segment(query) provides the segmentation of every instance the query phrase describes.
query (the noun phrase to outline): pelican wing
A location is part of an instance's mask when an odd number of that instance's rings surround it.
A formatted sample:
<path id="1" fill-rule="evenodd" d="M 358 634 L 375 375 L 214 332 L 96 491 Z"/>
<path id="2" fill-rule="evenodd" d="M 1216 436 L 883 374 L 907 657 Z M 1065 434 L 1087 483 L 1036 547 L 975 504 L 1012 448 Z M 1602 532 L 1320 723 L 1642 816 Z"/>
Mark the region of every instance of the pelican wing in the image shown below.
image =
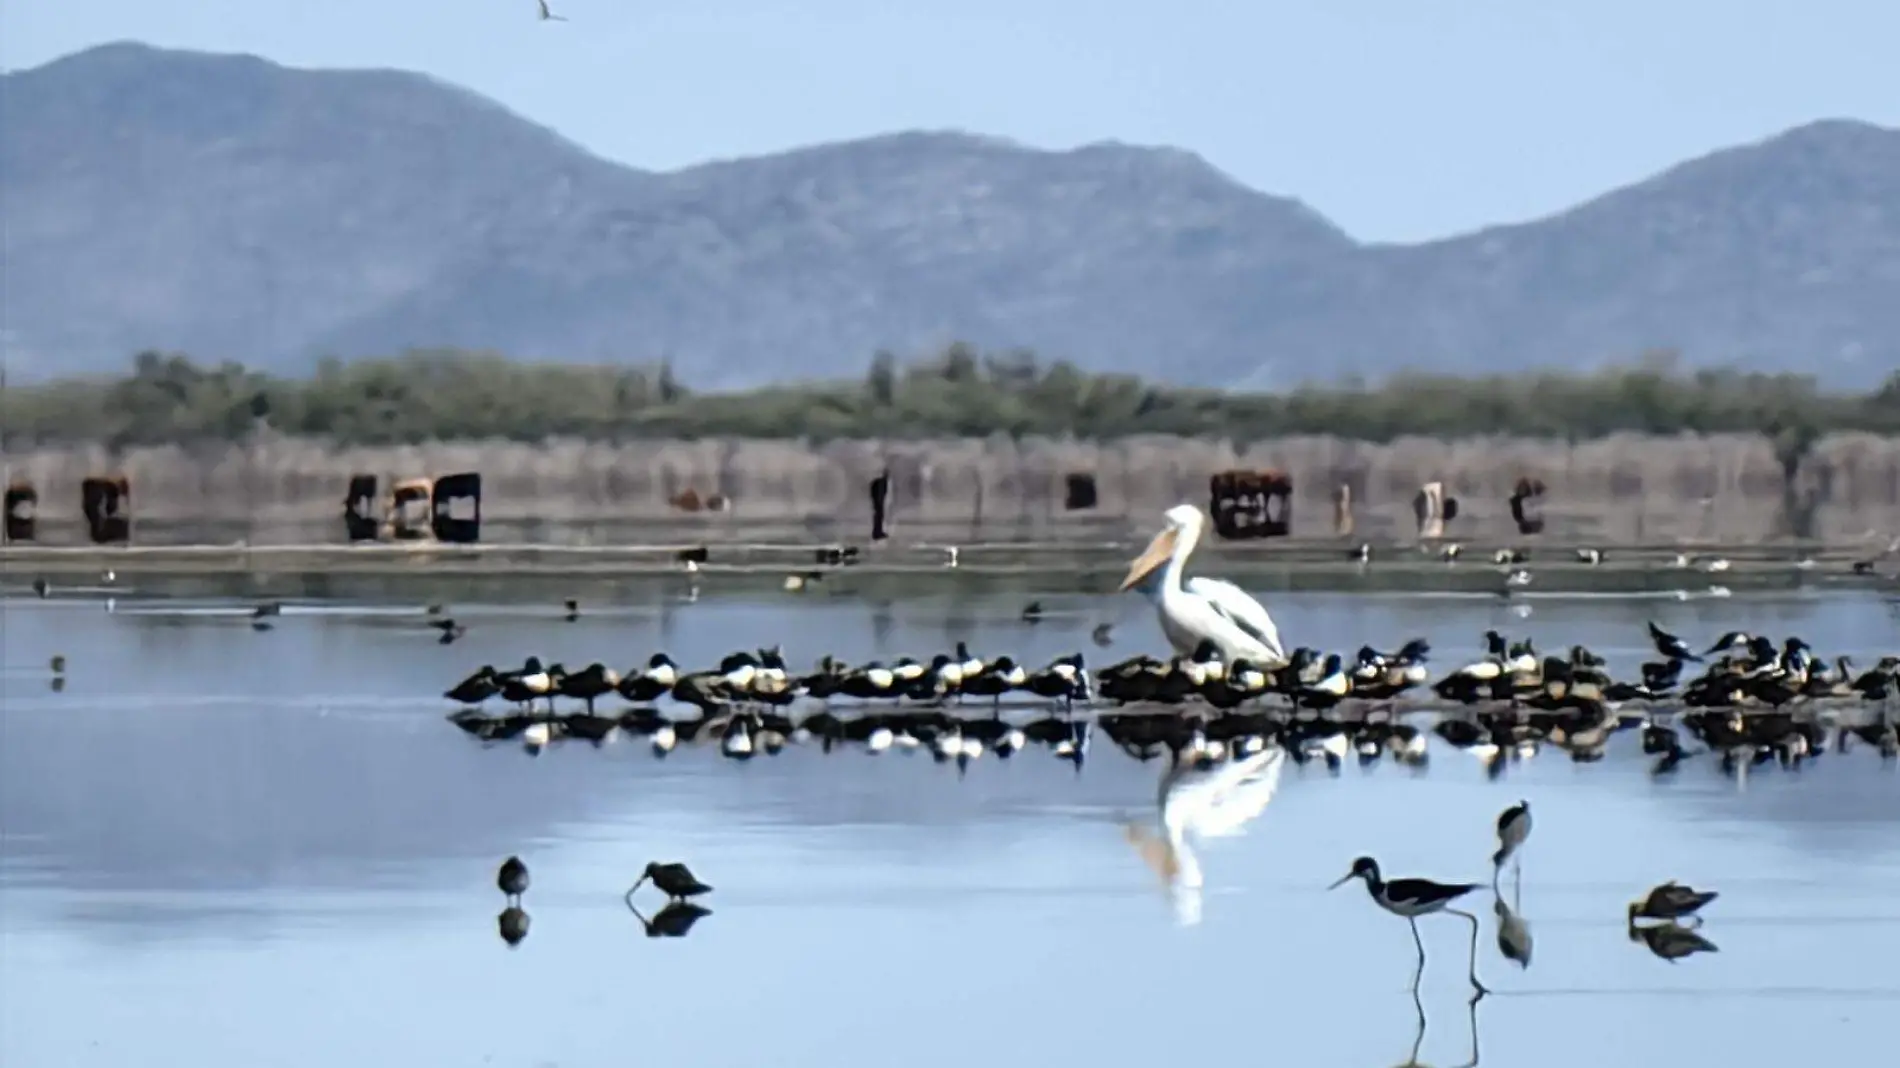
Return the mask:
<path id="1" fill-rule="evenodd" d="M 1234 584 L 1215 578 L 1196 576 L 1186 580 L 1183 586 L 1186 591 L 1202 599 L 1224 618 L 1271 651 L 1276 659 L 1283 663 L 1286 659 L 1277 628 L 1267 611 L 1259 602 Z M 1267 664 L 1262 667 L 1275 667 L 1279 664 Z"/>

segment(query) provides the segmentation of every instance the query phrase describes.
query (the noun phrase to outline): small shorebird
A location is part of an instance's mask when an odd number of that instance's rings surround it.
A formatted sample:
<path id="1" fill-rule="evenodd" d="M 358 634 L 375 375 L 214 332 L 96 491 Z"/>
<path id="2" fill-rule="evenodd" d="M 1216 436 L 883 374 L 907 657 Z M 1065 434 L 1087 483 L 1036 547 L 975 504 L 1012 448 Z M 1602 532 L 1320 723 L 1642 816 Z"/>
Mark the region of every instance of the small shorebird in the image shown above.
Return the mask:
<path id="1" fill-rule="evenodd" d="M 1528 802 L 1522 801 L 1507 809 L 1497 818 L 1496 827 L 1499 847 L 1492 857 L 1494 866 L 1493 885 L 1495 887 L 1503 866 L 1525 842 L 1532 828 L 1532 820 Z M 1521 867 L 1514 865 L 1514 869 L 1521 871 Z"/>
<path id="2" fill-rule="evenodd" d="M 1692 915 L 1719 896 L 1718 892 L 1711 891 L 1703 892 L 1677 883 L 1672 880 L 1653 889 L 1643 901 L 1629 903 L 1629 918 L 1632 925 L 1637 918 L 1673 920 Z"/>
<path id="3" fill-rule="evenodd" d="M 670 898 L 679 901 L 710 892 L 713 888 L 697 879 L 684 863 L 672 863 L 650 862 L 645 868 L 642 875 L 628 891 L 628 897 L 643 883 L 649 880 Z"/>
<path id="4" fill-rule="evenodd" d="M 1479 921 L 1474 914 L 1449 907 L 1452 902 L 1479 888 L 1479 884 L 1443 884 L 1423 879 L 1401 879 L 1388 882 L 1383 879 L 1377 861 L 1364 855 L 1354 861 L 1350 871 L 1327 889 L 1334 889 L 1356 877 L 1364 882 L 1374 902 L 1390 913 L 1406 918 L 1411 927 L 1418 953 L 1418 965 L 1410 988 L 1416 992 L 1425 964 L 1425 950 L 1416 925 L 1417 917 L 1443 911 L 1467 919 L 1472 927 L 1469 980 L 1480 995 L 1489 993 L 1477 977 L 1475 966 Z"/>
<path id="5" fill-rule="evenodd" d="M 510 855 L 501 865 L 497 874 L 497 886 L 511 902 L 518 903 L 521 897 L 529 887 L 530 879 L 528 868 L 519 857 Z"/>

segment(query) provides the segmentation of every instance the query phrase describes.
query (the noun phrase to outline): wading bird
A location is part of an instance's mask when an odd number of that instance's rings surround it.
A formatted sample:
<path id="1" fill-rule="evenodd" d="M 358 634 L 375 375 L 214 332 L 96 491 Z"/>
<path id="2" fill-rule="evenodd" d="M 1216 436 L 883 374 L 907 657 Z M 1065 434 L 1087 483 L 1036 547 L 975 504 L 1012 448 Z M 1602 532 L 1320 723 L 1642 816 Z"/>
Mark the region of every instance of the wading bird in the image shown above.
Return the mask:
<path id="1" fill-rule="evenodd" d="M 510 855 L 501 865 L 497 874 L 497 886 L 511 902 L 518 903 L 521 897 L 529 887 L 530 879 L 528 868 L 519 857 Z"/>
<path id="2" fill-rule="evenodd" d="M 672 863 L 650 862 L 628 892 L 629 897 L 642 883 L 650 880 L 671 899 L 678 901 L 710 892 L 714 888 L 699 881 L 684 863 Z"/>
<path id="3" fill-rule="evenodd" d="M 1469 974 L 1470 983 L 1480 995 L 1489 992 L 1478 979 L 1475 967 L 1479 921 L 1474 914 L 1449 907 L 1451 903 L 1477 889 L 1480 884 L 1443 884 L 1423 879 L 1401 879 L 1388 882 L 1383 880 L 1377 861 L 1370 857 L 1362 856 L 1355 860 L 1348 873 L 1327 889 L 1335 889 L 1354 878 L 1362 879 L 1375 903 L 1390 913 L 1406 918 L 1413 934 L 1418 953 L 1418 963 L 1410 988 L 1416 992 L 1425 966 L 1426 953 L 1415 922 L 1418 917 L 1442 911 L 1468 919 L 1472 928 Z"/>

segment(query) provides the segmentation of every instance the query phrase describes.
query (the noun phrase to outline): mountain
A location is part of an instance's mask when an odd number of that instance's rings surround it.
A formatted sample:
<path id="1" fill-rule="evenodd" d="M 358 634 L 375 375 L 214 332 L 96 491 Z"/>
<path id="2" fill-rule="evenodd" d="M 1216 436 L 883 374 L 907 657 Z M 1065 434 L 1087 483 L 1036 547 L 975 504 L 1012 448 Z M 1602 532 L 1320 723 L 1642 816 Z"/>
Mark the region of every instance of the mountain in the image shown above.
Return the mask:
<path id="1" fill-rule="evenodd" d="M 327 352 L 352 357 L 436 344 L 494 349 L 524 358 L 644 362 L 670 356 L 685 382 L 707 387 L 859 374 L 878 347 L 907 354 L 954 338 L 1069 357 L 1088 367 L 1183 381 L 1266 385 L 1412 369 L 1464 372 L 1624 362 L 1649 349 L 1678 348 L 1688 364 L 1814 370 L 1859 385 L 1900 364 L 1900 130 L 1836 120 L 1711 155 L 1550 218 L 1413 246 L 1362 245 L 1300 202 L 1248 189 L 1189 152 L 1108 143 L 1055 153 L 958 133 L 905 133 L 654 174 L 606 161 L 474 94 L 413 73 L 291 70 L 260 59 L 109 44 L 3 77 L 0 188 L 5 219 L 11 374 L 29 376 L 124 367 L 131 352 L 154 346 L 296 373 Z"/>

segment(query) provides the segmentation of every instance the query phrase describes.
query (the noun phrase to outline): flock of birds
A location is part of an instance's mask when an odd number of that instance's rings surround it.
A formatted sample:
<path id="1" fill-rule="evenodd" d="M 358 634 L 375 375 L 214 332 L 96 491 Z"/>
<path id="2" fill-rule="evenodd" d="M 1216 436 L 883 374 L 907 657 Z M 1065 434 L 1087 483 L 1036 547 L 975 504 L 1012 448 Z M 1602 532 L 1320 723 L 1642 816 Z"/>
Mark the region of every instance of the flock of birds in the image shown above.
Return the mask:
<path id="1" fill-rule="evenodd" d="M 647 864 L 639 877 L 623 896 L 624 904 L 642 925 L 648 937 L 684 937 L 699 920 L 711 914 L 711 910 L 690 900 L 711 892 L 713 888 L 696 877 L 685 863 L 655 861 Z M 511 948 L 519 946 L 529 933 L 531 919 L 521 902 L 532 881 L 528 867 L 518 856 L 511 855 L 502 862 L 496 874 L 496 885 L 505 896 L 506 906 L 497 918 L 499 936 Z M 649 881 L 666 896 L 663 906 L 650 918 L 642 913 L 634 901 L 634 893 Z"/>
<path id="2" fill-rule="evenodd" d="M 980 657 L 960 641 L 951 653 L 850 666 L 827 655 L 810 674 L 790 673 L 780 648 L 735 652 L 710 669 L 685 672 L 665 653 L 624 674 L 597 662 L 575 671 L 531 657 L 513 671 L 484 665 L 444 693 L 462 707 L 448 718 L 485 742 L 519 739 L 532 753 L 568 737 L 601 744 L 618 732 L 646 736 L 660 755 L 686 744 L 717 740 L 722 754 L 738 760 L 813 741 L 827 751 L 851 744 L 873 753 L 924 748 L 963 767 L 988 752 L 1007 759 L 1034 742 L 1081 767 L 1096 729 L 1140 761 L 1167 754 L 1202 762 L 1244 756 L 1277 744 L 1299 763 L 1318 758 L 1335 771 L 1348 759 L 1425 765 L 1431 737 L 1478 757 L 1494 775 L 1552 744 L 1578 762 L 1599 761 L 1618 732 L 1637 729 L 1657 775 L 1667 775 L 1696 752 L 1714 753 L 1729 773 L 1772 761 L 1794 769 L 1825 753 L 1866 744 L 1890 761 L 1900 755 L 1900 735 L 1887 709 L 1900 692 L 1900 655 L 1856 671 L 1849 656 L 1823 660 L 1800 637 L 1778 641 L 1741 631 L 1727 633 L 1702 652 L 1651 622 L 1648 636 L 1657 653 L 1631 681 L 1610 678 L 1601 657 L 1579 644 L 1562 655 L 1540 655 L 1533 642 L 1486 631 L 1481 656 L 1434 680 L 1428 670 L 1430 643 L 1416 638 L 1390 653 L 1364 647 L 1351 656 L 1298 647 L 1278 668 L 1224 659 L 1213 640 L 1167 660 L 1142 655 L 1093 671 L 1079 651 L 1029 669 L 1010 656 Z M 1043 713 L 1020 723 L 1002 714 L 1025 698 Z M 614 696 L 633 706 L 606 713 L 597 704 Z M 1406 721 L 1420 711 L 1437 715 L 1428 728 Z M 1837 714 L 1855 704 L 1874 711 L 1869 717 Z M 660 710 L 663 698 L 684 707 L 685 715 Z M 511 707 L 486 712 L 491 700 Z"/>
<path id="3" fill-rule="evenodd" d="M 1485 884 L 1475 883 L 1443 883 L 1421 878 L 1385 879 L 1377 860 L 1369 856 L 1356 857 L 1346 874 L 1327 888 L 1332 890 L 1356 878 L 1362 881 L 1373 902 L 1388 913 L 1408 919 L 1418 956 L 1411 987 L 1416 994 L 1426 963 L 1425 947 L 1416 923 L 1419 917 L 1439 913 L 1460 916 L 1471 924 L 1469 979 L 1475 999 L 1489 993 L 1477 975 L 1477 948 L 1481 923 L 1476 915 L 1452 906 Z M 1714 952 L 1718 948 L 1697 932 L 1701 922 L 1696 913 L 1719 896 L 1716 891 L 1700 891 L 1672 880 L 1653 888 L 1644 898 L 1628 903 L 1627 929 L 1630 940 L 1643 943 L 1655 955 L 1672 963 L 1697 952 Z M 1502 812 L 1496 821 L 1497 849 L 1493 854 L 1491 887 L 1495 892 L 1506 863 L 1511 863 L 1515 877 L 1521 880 L 1521 866 L 1516 856 L 1529 838 L 1533 824 L 1529 802 L 1521 801 Z M 1529 967 L 1532 949 L 1528 926 L 1499 893 L 1495 895 L 1500 953 L 1522 967 Z M 1693 918 L 1693 926 L 1681 922 Z"/>

